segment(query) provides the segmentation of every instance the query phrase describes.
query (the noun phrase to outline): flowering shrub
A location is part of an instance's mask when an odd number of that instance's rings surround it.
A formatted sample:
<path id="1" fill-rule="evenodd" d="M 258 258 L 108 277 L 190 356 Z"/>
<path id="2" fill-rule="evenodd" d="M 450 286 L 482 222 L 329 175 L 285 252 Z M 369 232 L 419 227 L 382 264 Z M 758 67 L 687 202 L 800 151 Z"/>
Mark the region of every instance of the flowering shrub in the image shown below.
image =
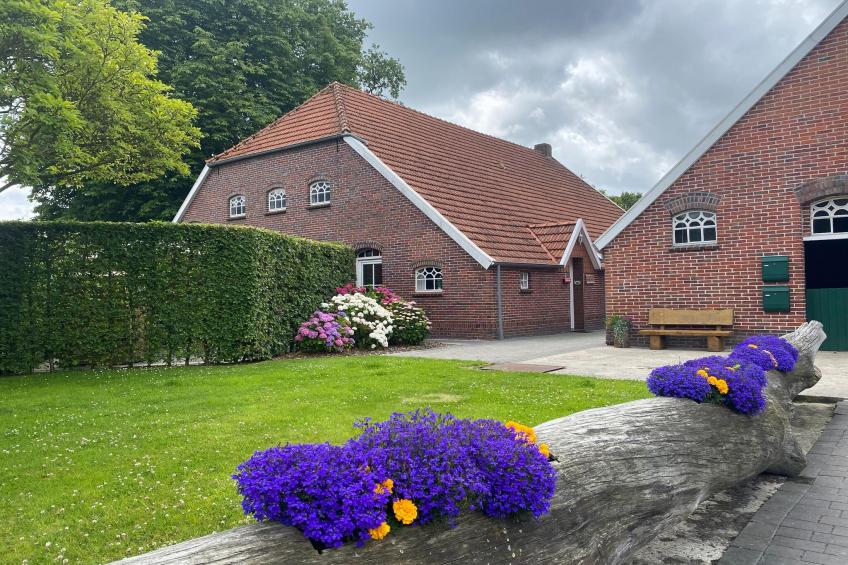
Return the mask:
<path id="1" fill-rule="evenodd" d="M 776 370 L 787 372 L 792 370 L 798 358 L 798 350 L 784 339 L 773 336 L 754 336 L 743 341 L 736 346 L 730 356 L 741 361 L 755 364 L 765 370 Z"/>
<path id="2" fill-rule="evenodd" d="M 318 310 L 306 321 L 302 323 L 294 339 L 298 344 L 299 348 L 305 351 L 342 351 L 354 346 L 353 329 L 345 316 L 340 314 L 324 312 Z"/>
<path id="3" fill-rule="evenodd" d="M 502 518 L 525 512 L 537 517 L 547 512 L 555 489 L 556 473 L 549 461 L 550 454 L 547 446 L 536 446 L 526 428 L 513 428 L 496 421 L 460 419 L 427 411 L 394 414 L 386 421 L 377 423 L 367 420 L 357 423 L 360 435 L 339 448 L 325 444 L 278 447 L 256 453 L 238 468 L 234 477 L 242 494 L 244 511 L 260 520 L 275 520 L 298 528 L 319 547 L 336 547 L 346 541 L 361 543 L 367 539 L 383 539 L 395 527 L 427 523 L 443 517 L 453 524 L 463 508 L 478 509 L 491 516 Z"/>
<path id="4" fill-rule="evenodd" d="M 375 287 L 357 287 L 351 282 L 346 285 L 336 289 L 337 294 L 345 295 L 350 294 L 363 294 L 375 299 L 383 305 L 388 305 L 401 299 L 391 288 L 377 286 Z"/>
<path id="5" fill-rule="evenodd" d="M 394 324 L 390 340 L 392 344 L 415 345 L 422 343 L 429 334 L 431 325 L 423 309 L 416 306 L 414 301 L 410 301 L 396 300 L 388 305 L 388 309 L 392 313 Z"/>
<path id="6" fill-rule="evenodd" d="M 334 310 L 340 314 L 346 315 L 354 331 L 354 338 L 357 345 L 361 347 L 369 347 L 374 348 L 379 345 L 385 348 L 389 345 L 389 337 L 393 330 L 393 318 L 391 312 L 383 306 L 375 299 L 360 293 L 340 294 L 333 297 L 329 303 L 322 304 L 322 307 Z"/>

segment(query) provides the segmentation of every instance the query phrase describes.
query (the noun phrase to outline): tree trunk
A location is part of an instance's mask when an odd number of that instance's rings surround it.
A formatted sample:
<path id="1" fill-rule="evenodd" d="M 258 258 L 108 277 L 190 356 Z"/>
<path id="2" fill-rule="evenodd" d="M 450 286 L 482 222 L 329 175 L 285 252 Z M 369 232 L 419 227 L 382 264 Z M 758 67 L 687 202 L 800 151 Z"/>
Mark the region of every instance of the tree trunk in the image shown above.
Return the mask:
<path id="1" fill-rule="evenodd" d="M 789 419 L 793 397 L 819 380 L 821 374 L 814 366 L 815 355 L 825 337 L 820 322 L 809 322 L 785 337 L 801 351 L 798 363 L 792 373 L 769 372 L 766 411 L 754 417 L 743 416 L 720 406 L 670 398 L 652 398 L 578 413 L 536 426 L 539 442 L 546 442 L 557 457 L 558 482 L 550 513 L 538 520 L 495 520 L 476 512 L 463 514 L 454 529 L 436 525 L 394 529 L 386 540 L 317 553 L 298 530 L 276 524 L 255 524 L 192 540 L 128 560 L 134 563 L 329 563 L 413 563 L 622 563 L 637 549 L 691 513 L 703 499 L 767 470 L 792 475 L 800 473 L 806 461 L 793 436 Z"/>

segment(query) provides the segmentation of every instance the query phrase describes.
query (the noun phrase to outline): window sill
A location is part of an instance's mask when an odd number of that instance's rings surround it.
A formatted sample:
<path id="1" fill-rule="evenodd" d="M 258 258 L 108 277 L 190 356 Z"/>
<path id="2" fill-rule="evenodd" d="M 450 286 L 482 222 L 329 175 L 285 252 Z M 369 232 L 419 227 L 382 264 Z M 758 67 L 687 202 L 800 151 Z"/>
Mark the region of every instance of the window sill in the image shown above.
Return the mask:
<path id="1" fill-rule="evenodd" d="M 413 294 L 414 297 L 419 297 L 440 296 L 443 294 L 443 290 L 437 290 L 433 291 L 415 291 Z"/>
<path id="2" fill-rule="evenodd" d="M 281 208 L 283 209 L 272 210 L 266 211 L 264 215 L 268 216 L 270 215 L 274 215 L 281 214 L 286 212 L 287 208 Z"/>
<path id="3" fill-rule="evenodd" d="M 519 289 L 521 295 L 522 294 L 531 294 L 533 290 L 529 289 Z"/>
<path id="4" fill-rule="evenodd" d="M 246 219 L 246 214 L 242 214 L 244 215 L 233 216 L 229 216 L 227 219 L 227 221 L 236 221 Z"/>
<path id="5" fill-rule="evenodd" d="M 716 243 L 706 244 L 682 245 L 676 245 L 672 246 L 669 250 L 671 252 L 690 252 L 709 251 L 716 250 L 720 249 L 720 245 Z"/>
<path id="6" fill-rule="evenodd" d="M 329 207 L 331 205 L 330 201 L 325 203 L 311 204 L 307 206 L 307 209 L 317 209 Z"/>

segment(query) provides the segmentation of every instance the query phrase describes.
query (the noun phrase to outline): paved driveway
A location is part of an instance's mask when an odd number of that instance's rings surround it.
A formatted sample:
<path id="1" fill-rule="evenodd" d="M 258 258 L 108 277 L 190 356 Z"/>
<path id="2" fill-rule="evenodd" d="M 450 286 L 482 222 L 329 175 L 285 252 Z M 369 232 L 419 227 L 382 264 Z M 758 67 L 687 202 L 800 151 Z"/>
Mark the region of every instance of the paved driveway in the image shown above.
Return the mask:
<path id="1" fill-rule="evenodd" d="M 516 363 L 561 366 L 556 373 L 599 377 L 645 380 L 652 369 L 658 366 L 677 363 L 708 355 L 707 350 L 671 349 L 655 351 L 639 347 L 620 349 L 604 345 L 604 331 L 584 333 L 566 333 L 547 336 L 512 338 L 500 341 L 472 340 L 439 340 L 444 346 L 420 351 L 399 352 L 394 355 L 436 358 L 478 360 L 494 363 Z M 848 352 L 818 352 L 817 363 L 823 374 L 822 380 L 814 387 L 805 391 L 805 395 L 848 398 Z"/>

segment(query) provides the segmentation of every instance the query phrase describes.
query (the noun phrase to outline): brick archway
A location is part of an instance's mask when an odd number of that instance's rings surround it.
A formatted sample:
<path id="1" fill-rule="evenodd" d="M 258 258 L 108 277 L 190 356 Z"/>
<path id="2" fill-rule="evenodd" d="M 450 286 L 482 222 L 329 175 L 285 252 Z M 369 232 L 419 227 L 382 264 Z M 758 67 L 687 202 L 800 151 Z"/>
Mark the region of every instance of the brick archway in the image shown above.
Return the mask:
<path id="1" fill-rule="evenodd" d="M 809 181 L 795 188 L 794 193 L 801 204 L 808 204 L 827 197 L 834 196 L 848 195 L 848 175 L 834 175 Z"/>
<path id="2" fill-rule="evenodd" d="M 662 203 L 670 215 L 674 216 L 685 211 L 692 210 L 697 210 L 716 211 L 720 200 L 720 196 L 709 192 L 698 191 L 684 194 L 667 200 Z"/>

